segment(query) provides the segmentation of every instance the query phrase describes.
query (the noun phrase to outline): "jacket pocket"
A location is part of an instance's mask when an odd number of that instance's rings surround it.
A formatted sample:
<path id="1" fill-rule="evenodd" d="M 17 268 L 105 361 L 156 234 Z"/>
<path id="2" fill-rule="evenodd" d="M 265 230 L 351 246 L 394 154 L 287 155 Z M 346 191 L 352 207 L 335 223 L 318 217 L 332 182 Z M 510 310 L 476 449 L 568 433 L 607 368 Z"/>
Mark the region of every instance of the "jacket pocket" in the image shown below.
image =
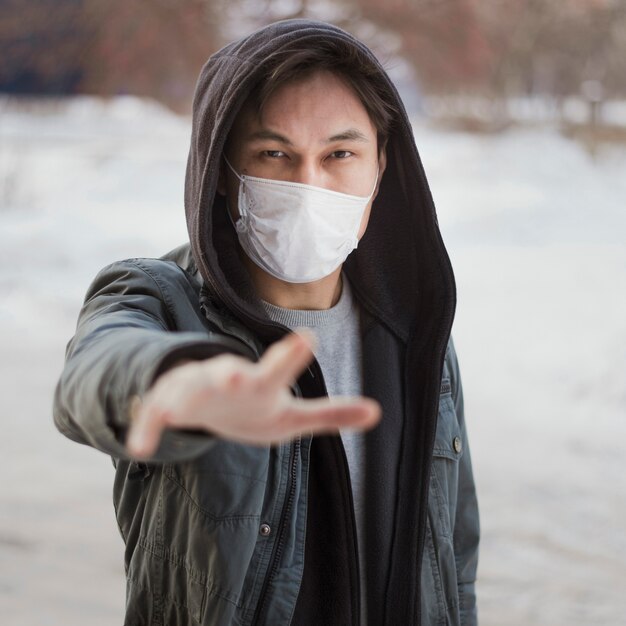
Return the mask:
<path id="1" fill-rule="evenodd" d="M 460 426 L 457 419 L 452 396 L 449 378 L 443 378 L 441 385 L 437 425 L 434 445 L 429 490 L 430 508 L 435 513 L 434 520 L 436 525 L 433 531 L 452 540 L 457 502 L 459 465 L 459 461 L 463 454 L 463 445 Z"/>
<path id="2" fill-rule="evenodd" d="M 258 517 L 263 505 L 269 460 L 269 454 L 267 449 L 221 440 L 214 445 L 208 453 L 187 462 L 181 462 L 164 466 L 165 476 L 179 488 L 181 496 L 185 499 L 210 521 L 217 522 L 247 518 Z"/>
<path id="3" fill-rule="evenodd" d="M 143 624 L 139 615 L 151 615 L 149 626 L 166 626 L 177 624 L 211 626 L 233 623 L 236 614 L 242 607 L 245 579 L 253 554 L 259 543 L 259 515 L 243 515 L 218 518 L 214 515 L 208 515 L 195 502 L 199 492 L 187 493 L 190 475 L 172 466 L 163 465 L 163 474 L 153 490 L 138 539 L 131 554 L 127 578 L 127 620 L 129 624 Z M 211 481 L 198 484 L 198 488 L 211 491 Z M 183 478 L 179 483 L 167 475 Z"/>

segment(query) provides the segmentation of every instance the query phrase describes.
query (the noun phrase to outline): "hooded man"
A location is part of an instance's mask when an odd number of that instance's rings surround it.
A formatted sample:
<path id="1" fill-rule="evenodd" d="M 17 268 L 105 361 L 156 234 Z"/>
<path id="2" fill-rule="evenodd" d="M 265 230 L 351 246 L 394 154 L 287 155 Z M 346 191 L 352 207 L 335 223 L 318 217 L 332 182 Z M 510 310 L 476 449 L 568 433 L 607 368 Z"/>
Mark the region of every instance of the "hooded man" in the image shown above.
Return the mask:
<path id="1" fill-rule="evenodd" d="M 129 259 L 106 266 L 90 286 L 55 394 L 54 420 L 63 435 L 111 455 L 115 467 L 114 506 L 125 547 L 126 625 L 177 625 L 476 625 L 475 582 L 479 538 L 479 518 L 467 438 L 458 365 L 450 334 L 456 302 L 454 279 L 409 121 L 396 89 L 373 54 L 352 36 L 329 23 L 290 19 L 268 26 L 214 53 L 202 69 L 194 97 L 192 135 L 185 185 L 185 205 L 190 242 L 158 259 Z"/>

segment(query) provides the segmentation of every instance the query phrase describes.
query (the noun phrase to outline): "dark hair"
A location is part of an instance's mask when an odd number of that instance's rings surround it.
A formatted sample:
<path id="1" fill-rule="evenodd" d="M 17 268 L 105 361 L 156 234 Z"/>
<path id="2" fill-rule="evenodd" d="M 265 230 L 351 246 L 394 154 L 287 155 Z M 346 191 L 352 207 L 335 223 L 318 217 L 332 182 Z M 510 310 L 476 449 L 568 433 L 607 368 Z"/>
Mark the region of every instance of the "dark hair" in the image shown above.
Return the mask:
<path id="1" fill-rule="evenodd" d="M 351 44 L 339 41 L 323 41 L 310 48 L 291 48 L 276 53 L 269 58 L 261 78 L 250 94 L 247 100 L 260 115 L 265 104 L 273 93 L 280 87 L 290 82 L 302 80 L 319 70 L 328 70 L 337 75 L 353 88 L 368 113 L 371 120 L 377 131 L 378 151 L 382 151 L 390 134 L 397 111 L 394 97 L 379 67 L 368 55 Z"/>

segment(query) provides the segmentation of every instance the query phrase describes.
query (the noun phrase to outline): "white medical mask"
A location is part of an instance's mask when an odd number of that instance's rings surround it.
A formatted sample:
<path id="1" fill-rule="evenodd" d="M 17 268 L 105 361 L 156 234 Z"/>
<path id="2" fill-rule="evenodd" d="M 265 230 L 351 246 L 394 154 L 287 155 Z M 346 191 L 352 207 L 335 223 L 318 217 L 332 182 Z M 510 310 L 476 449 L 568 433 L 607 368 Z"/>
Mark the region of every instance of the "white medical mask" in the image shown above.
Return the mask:
<path id="1" fill-rule="evenodd" d="M 240 217 L 234 225 L 242 248 L 253 261 L 272 276 L 290 283 L 303 283 L 315 281 L 329 275 L 343 263 L 349 254 L 358 244 L 358 231 L 365 209 L 375 190 L 378 179 L 379 169 L 371 192 L 367 197 L 355 196 L 305 184 L 261 178 L 238 174 L 224 156 L 229 167 L 239 179 L 238 202 Z"/>

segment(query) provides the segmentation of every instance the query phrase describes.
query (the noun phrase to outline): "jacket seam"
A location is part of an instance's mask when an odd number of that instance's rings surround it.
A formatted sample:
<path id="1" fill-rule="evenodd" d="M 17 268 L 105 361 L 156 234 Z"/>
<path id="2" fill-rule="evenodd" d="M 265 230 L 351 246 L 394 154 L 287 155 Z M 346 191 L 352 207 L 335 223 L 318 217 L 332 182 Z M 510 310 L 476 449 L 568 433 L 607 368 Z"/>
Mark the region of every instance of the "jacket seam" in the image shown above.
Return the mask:
<path id="1" fill-rule="evenodd" d="M 460 622 L 460 626 L 465 626 L 467 622 L 466 623 L 465 616 L 465 593 L 463 589 L 465 583 L 461 582 L 459 574 L 458 559 L 455 552 L 455 567 L 457 579 L 457 591 L 459 614 Z"/>
<path id="2" fill-rule="evenodd" d="M 194 609 L 183 602 L 179 600 L 175 596 L 168 594 L 162 594 L 161 598 L 162 597 L 168 600 L 172 604 L 180 608 L 184 609 L 195 619 L 193 615 Z M 129 577 L 128 579 L 133 586 L 154 597 L 154 592 L 140 582 L 137 578 Z M 155 552 L 149 551 L 153 554 Z"/>
<path id="3" fill-rule="evenodd" d="M 163 319 L 144 309 L 141 310 L 142 315 L 144 315 L 150 318 L 156 322 L 157 322 L 160 327 L 165 331 L 169 330 L 167 326 L 163 323 Z"/>

